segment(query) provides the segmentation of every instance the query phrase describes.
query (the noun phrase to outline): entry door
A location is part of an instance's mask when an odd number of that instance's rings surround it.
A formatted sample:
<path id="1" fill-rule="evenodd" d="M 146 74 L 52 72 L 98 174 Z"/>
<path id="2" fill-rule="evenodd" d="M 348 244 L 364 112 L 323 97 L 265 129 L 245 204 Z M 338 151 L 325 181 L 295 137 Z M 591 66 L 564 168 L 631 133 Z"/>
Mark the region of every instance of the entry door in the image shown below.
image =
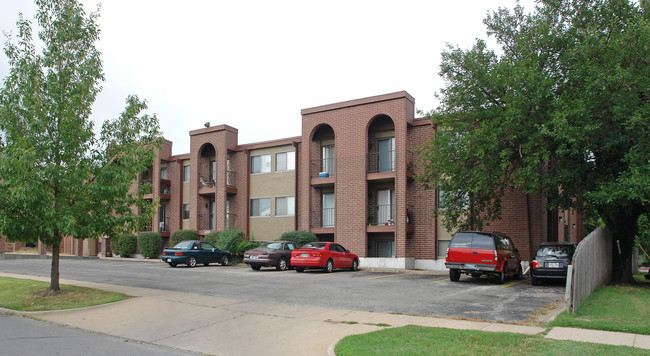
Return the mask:
<path id="1" fill-rule="evenodd" d="M 326 173 L 330 176 L 333 176 L 335 173 L 335 159 L 334 145 L 327 146 L 322 146 L 322 172 Z"/>
<path id="2" fill-rule="evenodd" d="M 322 216 L 322 227 L 333 227 L 335 223 L 335 200 L 334 193 L 325 193 L 322 197 L 322 203 L 323 207 Z"/>
<path id="3" fill-rule="evenodd" d="M 382 139 L 378 140 L 378 172 L 389 172 L 395 170 L 395 138 L 389 138 L 387 139 Z"/>
<path id="4" fill-rule="evenodd" d="M 378 219 L 377 221 L 378 225 L 394 225 L 395 221 L 394 219 L 395 205 L 394 206 L 395 198 L 395 193 L 394 189 L 389 189 L 385 190 L 379 190 L 377 199 L 378 205 L 377 209 L 378 209 L 377 215 Z"/>
<path id="5" fill-rule="evenodd" d="M 161 205 L 159 209 L 159 232 L 164 232 L 168 231 L 167 222 L 167 206 L 165 205 Z"/>

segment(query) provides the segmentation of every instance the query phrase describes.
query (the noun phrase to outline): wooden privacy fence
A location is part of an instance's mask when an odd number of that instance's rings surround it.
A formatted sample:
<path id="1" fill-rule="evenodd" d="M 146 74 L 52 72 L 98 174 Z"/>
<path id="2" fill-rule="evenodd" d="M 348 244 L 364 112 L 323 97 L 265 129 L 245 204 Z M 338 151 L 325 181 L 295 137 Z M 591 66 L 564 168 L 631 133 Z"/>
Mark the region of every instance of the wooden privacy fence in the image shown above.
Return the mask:
<path id="1" fill-rule="evenodd" d="M 573 264 L 569 268 L 567 276 L 565 295 L 565 299 L 569 310 L 575 314 L 581 301 L 590 295 L 598 285 L 608 284 L 612 279 L 612 261 L 613 245 L 611 232 L 601 228 L 598 228 L 581 241 L 577 247 L 573 259 Z"/>

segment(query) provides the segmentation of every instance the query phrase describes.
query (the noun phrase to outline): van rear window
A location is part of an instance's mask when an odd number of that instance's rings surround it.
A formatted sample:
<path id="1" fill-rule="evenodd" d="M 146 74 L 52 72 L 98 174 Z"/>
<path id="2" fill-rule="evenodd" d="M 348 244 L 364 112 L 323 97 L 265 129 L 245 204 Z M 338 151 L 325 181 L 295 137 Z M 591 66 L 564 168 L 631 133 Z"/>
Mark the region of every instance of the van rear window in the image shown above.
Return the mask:
<path id="1" fill-rule="evenodd" d="M 484 249 L 495 249 L 493 236 L 485 234 L 473 233 L 456 233 L 453 237 L 449 245 L 449 248 L 461 248 Z"/>

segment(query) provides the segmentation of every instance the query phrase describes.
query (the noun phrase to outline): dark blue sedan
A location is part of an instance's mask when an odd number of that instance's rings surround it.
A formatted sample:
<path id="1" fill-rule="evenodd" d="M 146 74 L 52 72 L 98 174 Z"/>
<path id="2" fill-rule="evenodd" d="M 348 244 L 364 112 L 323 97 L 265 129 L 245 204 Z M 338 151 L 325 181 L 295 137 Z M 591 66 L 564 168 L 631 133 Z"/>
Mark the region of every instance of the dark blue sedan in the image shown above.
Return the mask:
<path id="1" fill-rule="evenodd" d="M 189 267 L 194 267 L 198 264 L 201 263 L 207 266 L 211 263 L 219 263 L 222 265 L 228 265 L 231 255 L 229 251 L 218 249 L 209 243 L 202 241 L 183 241 L 171 248 L 164 249 L 162 255 L 162 261 L 169 264 L 171 267 L 175 267 L 179 264 L 185 264 Z"/>

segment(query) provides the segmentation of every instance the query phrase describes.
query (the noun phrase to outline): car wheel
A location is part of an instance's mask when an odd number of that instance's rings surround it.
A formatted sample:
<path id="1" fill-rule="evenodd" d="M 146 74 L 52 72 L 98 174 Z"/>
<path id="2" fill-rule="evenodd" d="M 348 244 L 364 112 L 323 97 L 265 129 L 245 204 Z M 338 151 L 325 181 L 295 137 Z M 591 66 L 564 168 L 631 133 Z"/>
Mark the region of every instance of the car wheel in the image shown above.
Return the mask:
<path id="1" fill-rule="evenodd" d="M 300 267 L 295 267 L 296 272 L 300 273 L 304 272 L 304 268 Z"/>
<path id="2" fill-rule="evenodd" d="M 518 269 L 516 273 L 513 277 L 513 279 L 518 280 L 522 280 L 523 278 L 523 273 L 522 269 L 521 264 L 519 264 Z"/>
<path id="3" fill-rule="evenodd" d="M 209 263 L 204 263 L 204 266 L 209 266 Z"/>
<path id="4" fill-rule="evenodd" d="M 195 267 L 197 263 L 196 258 L 194 256 L 190 256 L 188 260 L 187 265 L 189 267 Z"/>
<path id="5" fill-rule="evenodd" d="M 358 261 L 359 260 L 355 259 L 353 261 L 352 267 L 349 269 L 352 271 L 357 271 L 358 269 Z"/>
<path id="6" fill-rule="evenodd" d="M 278 261 L 276 265 L 276 270 L 281 271 L 283 271 L 287 269 L 287 263 L 286 258 L 282 257 L 278 260 Z"/>
<path id="7" fill-rule="evenodd" d="M 456 269 L 450 269 L 449 272 L 449 276 L 450 280 L 455 282 L 459 281 L 461 273 L 460 274 L 460 270 Z"/>
<path id="8" fill-rule="evenodd" d="M 261 269 L 261 266 L 259 265 L 250 265 L 251 269 L 255 270 L 257 271 Z"/>
<path id="9" fill-rule="evenodd" d="M 325 269 L 324 267 L 324 272 L 329 273 L 331 273 L 332 272 L 334 268 L 333 265 L 333 261 L 330 259 L 329 259 L 326 264 Z"/>
<path id="10" fill-rule="evenodd" d="M 169 263 L 168 263 L 170 267 L 176 267 L 177 264 L 173 262 Z"/>
<path id="11" fill-rule="evenodd" d="M 223 256 L 220 263 L 223 266 L 225 266 L 229 264 L 229 260 L 228 256 Z"/>
<path id="12" fill-rule="evenodd" d="M 507 265 L 504 265 L 502 271 L 497 275 L 496 280 L 495 280 L 497 284 L 503 284 L 505 280 L 505 271 L 507 267 Z"/>

